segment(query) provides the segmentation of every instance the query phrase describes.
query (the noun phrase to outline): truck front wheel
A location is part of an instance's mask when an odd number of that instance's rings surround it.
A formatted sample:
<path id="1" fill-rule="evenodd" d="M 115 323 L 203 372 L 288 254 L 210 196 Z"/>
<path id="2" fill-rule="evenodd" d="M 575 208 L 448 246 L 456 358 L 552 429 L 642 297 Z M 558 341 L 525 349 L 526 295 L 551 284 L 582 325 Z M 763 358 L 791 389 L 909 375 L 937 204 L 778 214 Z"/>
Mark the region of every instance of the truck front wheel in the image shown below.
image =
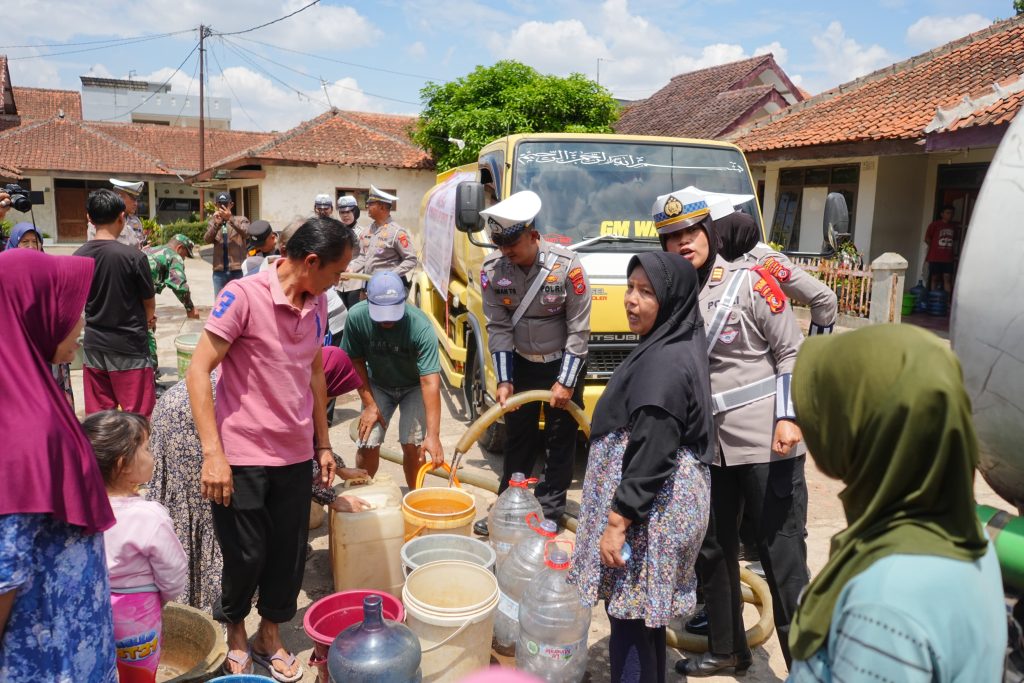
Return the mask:
<path id="1" fill-rule="evenodd" d="M 486 409 L 486 379 L 484 370 L 479 364 L 475 346 L 470 345 L 467 350 L 467 359 L 465 365 L 465 374 L 463 384 L 464 398 L 469 418 L 471 422 L 476 420 Z M 478 442 L 482 448 L 492 453 L 503 454 L 505 439 L 505 424 L 498 420 L 489 426 Z"/>

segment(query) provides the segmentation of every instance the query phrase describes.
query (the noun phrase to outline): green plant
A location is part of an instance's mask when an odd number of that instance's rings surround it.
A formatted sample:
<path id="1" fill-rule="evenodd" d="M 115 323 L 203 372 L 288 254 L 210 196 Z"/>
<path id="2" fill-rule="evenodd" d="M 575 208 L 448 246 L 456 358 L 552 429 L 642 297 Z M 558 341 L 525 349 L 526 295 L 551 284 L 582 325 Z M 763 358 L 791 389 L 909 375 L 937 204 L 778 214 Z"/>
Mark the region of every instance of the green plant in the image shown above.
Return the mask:
<path id="1" fill-rule="evenodd" d="M 153 243 L 161 244 L 165 243 L 176 234 L 180 233 L 184 234 L 191 239 L 198 245 L 203 244 L 205 235 L 207 228 L 207 222 L 203 221 L 188 221 L 180 220 L 160 226 L 158 232 L 153 234 L 159 234 L 159 240 Z"/>
<path id="2" fill-rule="evenodd" d="M 784 248 L 782 244 L 776 242 L 770 241 L 768 244 L 771 249 L 780 253 L 784 251 Z"/>
<path id="3" fill-rule="evenodd" d="M 475 161 L 482 146 L 499 137 L 517 133 L 546 132 L 609 133 L 619 111 L 619 105 L 607 89 L 580 74 L 572 74 L 566 78 L 542 74 L 526 64 L 504 59 L 489 67 L 479 66 L 468 75 L 444 84 L 428 83 L 420 92 L 424 107 L 412 137 L 418 144 L 432 153 L 440 171 Z M 462 149 L 451 139 L 464 143 Z"/>

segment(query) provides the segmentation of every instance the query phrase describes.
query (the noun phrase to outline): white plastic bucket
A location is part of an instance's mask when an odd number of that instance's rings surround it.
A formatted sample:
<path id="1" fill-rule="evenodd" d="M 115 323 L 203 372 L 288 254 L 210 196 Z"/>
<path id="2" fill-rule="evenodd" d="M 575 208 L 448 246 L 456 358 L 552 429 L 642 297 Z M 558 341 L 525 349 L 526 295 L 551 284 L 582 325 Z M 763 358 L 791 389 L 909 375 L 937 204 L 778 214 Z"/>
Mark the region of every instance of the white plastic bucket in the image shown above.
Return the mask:
<path id="1" fill-rule="evenodd" d="M 420 536 L 404 544 L 401 550 L 401 559 L 405 576 L 408 577 L 411 572 L 424 565 L 433 562 L 455 560 L 467 562 L 481 566 L 493 573 L 496 561 L 496 554 L 489 544 L 476 539 L 454 534 L 437 534 L 428 536 Z"/>
<path id="2" fill-rule="evenodd" d="M 494 613 L 499 597 L 497 580 L 489 570 L 470 562 L 460 561 L 443 561 L 429 563 L 414 570 L 408 577 L 402 592 L 402 600 L 406 610 L 406 624 L 419 638 L 423 652 L 421 664 L 424 682 L 441 681 L 455 681 L 470 673 L 486 668 L 489 664 Z"/>

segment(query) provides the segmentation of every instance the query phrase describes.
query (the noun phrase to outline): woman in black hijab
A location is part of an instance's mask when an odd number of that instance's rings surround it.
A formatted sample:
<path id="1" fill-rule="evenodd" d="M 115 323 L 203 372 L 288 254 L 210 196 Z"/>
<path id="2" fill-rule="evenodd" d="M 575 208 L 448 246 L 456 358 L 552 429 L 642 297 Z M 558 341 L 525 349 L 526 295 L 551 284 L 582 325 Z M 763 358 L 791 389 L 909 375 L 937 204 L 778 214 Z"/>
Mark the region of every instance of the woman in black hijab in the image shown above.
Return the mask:
<path id="1" fill-rule="evenodd" d="M 695 611 L 695 561 L 705 533 L 709 511 L 710 483 L 707 464 L 713 460 L 711 392 L 703 321 L 698 306 L 698 272 L 680 255 L 651 251 L 632 258 L 629 264 L 625 306 L 630 330 L 641 337 L 641 342 L 615 372 L 596 407 L 573 560 L 569 578 L 591 604 L 604 599 L 611 624 L 610 654 L 612 682 L 666 680 L 665 627 L 672 618 Z"/>

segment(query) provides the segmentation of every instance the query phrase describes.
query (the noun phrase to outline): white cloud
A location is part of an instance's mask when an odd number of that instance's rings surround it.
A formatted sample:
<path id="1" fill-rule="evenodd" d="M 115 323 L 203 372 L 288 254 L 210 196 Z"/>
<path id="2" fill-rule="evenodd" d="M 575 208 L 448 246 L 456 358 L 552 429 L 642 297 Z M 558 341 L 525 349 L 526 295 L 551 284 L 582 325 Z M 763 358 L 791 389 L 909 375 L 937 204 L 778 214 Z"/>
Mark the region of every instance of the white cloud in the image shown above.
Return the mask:
<path id="1" fill-rule="evenodd" d="M 422 41 L 417 41 L 406 47 L 406 52 L 409 57 L 419 60 L 425 58 L 427 54 L 427 49 L 425 45 Z"/>
<path id="2" fill-rule="evenodd" d="M 61 88 L 61 80 L 59 72 L 60 64 L 56 60 L 44 59 L 9 60 L 8 65 L 11 75 L 12 83 L 17 86 L 48 88 Z M 41 51 L 33 49 L 23 52 L 19 50 L 19 56 L 38 55 Z"/>
<path id="3" fill-rule="evenodd" d="M 824 33 L 810 38 L 816 55 L 815 64 L 807 69 L 821 74 L 821 78 L 816 79 L 813 88 L 823 89 L 858 78 L 894 61 L 894 57 L 882 47 L 876 44 L 864 46 L 847 36 L 840 21 L 833 21 L 828 26 Z"/>
<path id="4" fill-rule="evenodd" d="M 973 13 L 955 17 L 926 16 L 919 19 L 907 28 L 906 35 L 906 42 L 915 49 L 926 50 L 936 47 L 986 27 L 992 23 L 989 19 L 977 13 Z"/>
<path id="5" fill-rule="evenodd" d="M 595 78 L 600 57 L 600 82 L 616 94 L 631 99 L 645 97 L 666 84 L 671 77 L 679 73 L 730 62 L 752 56 L 740 44 L 716 43 L 698 49 L 681 47 L 677 35 L 666 33 L 658 24 L 630 11 L 628 0 L 605 0 L 598 10 L 576 19 L 549 22 L 529 21 L 522 23 L 509 34 L 495 31 L 490 35 L 489 43 L 494 56 L 519 60 L 544 72 L 563 74 L 576 71 Z M 757 49 L 757 55 L 771 50 L 781 64 L 788 56 L 785 48 L 777 41 Z"/>
<path id="6" fill-rule="evenodd" d="M 788 50 L 778 41 L 774 41 L 770 43 L 756 48 L 752 54 L 755 56 L 772 53 L 776 63 L 780 66 L 784 66 L 788 59 Z"/>
<path id="7" fill-rule="evenodd" d="M 354 78 L 346 77 L 327 84 L 327 94 L 319 87 L 295 91 L 286 89 L 263 74 L 243 66 L 232 66 L 217 74 L 210 74 L 207 93 L 211 96 L 230 98 L 232 110 L 232 128 L 242 130 L 262 129 L 283 131 L 325 112 L 329 104 L 337 108 L 364 111 L 387 111 L 386 103 L 365 93 Z M 171 92 L 183 95 L 187 93 L 194 97 L 198 95 L 198 80 L 180 71 L 171 77 L 173 69 L 168 67 L 147 74 L 137 75 L 138 79 L 161 83 L 170 77 Z M 103 65 L 97 65 L 93 70 L 110 73 Z"/>

